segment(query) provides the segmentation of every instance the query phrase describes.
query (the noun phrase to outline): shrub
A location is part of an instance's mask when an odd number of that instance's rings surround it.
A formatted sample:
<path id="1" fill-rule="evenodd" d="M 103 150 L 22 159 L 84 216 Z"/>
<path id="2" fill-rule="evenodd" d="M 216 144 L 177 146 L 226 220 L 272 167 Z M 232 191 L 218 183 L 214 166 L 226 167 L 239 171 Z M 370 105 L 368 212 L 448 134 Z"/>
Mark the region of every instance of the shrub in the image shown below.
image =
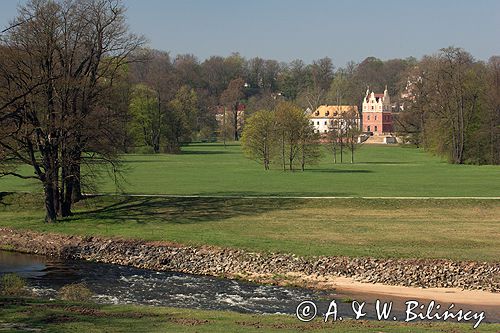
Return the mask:
<path id="1" fill-rule="evenodd" d="M 83 283 L 74 283 L 76 284 L 71 284 L 63 286 L 58 292 L 58 296 L 61 300 L 70 301 L 78 301 L 89 302 L 93 295 L 93 292 Z"/>
<path id="2" fill-rule="evenodd" d="M 28 291 L 26 287 L 26 282 L 23 278 L 16 274 L 11 273 L 5 274 L 0 277 L 0 294 L 4 296 L 24 296 L 28 294 Z"/>

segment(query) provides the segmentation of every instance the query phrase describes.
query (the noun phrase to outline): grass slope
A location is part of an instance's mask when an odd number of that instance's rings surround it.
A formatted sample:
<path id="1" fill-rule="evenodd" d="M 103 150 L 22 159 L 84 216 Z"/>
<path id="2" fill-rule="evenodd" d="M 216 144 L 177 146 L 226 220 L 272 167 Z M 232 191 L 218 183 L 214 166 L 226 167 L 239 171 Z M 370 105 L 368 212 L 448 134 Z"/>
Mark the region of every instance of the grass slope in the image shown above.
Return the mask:
<path id="1" fill-rule="evenodd" d="M 111 333 L 126 332 L 173 332 L 180 333 L 203 332 L 209 333 L 214 332 L 291 332 L 382 332 L 401 333 L 442 332 L 446 333 L 475 332 L 472 328 L 472 324 L 426 323 L 414 324 L 368 321 L 356 321 L 350 320 L 325 323 L 319 320 L 307 323 L 302 323 L 292 316 L 278 315 L 263 316 L 221 311 L 210 311 L 156 307 L 134 306 L 110 306 L 35 300 L 13 299 L 0 298 L 0 332 L 21 332 L 43 330 L 43 332 L 107 332 Z M 482 324 L 477 331 L 484 332 L 498 332 L 500 328 L 499 324 Z"/>
<path id="2" fill-rule="evenodd" d="M 183 148 L 183 153 L 178 155 L 144 155 L 130 154 L 123 157 L 124 177 L 126 181 L 122 182 L 120 191 L 131 193 L 188 195 L 192 194 L 215 195 L 262 195 L 333 196 L 500 196 L 500 166 L 482 166 L 452 165 L 419 149 L 394 146 L 364 145 L 356 154 L 356 164 L 333 164 L 331 156 L 328 152 L 317 166 L 313 166 L 305 172 L 281 172 L 278 166 L 266 173 L 261 166 L 243 156 L 239 145 L 230 145 L 225 148 L 220 144 L 193 144 Z M 40 186 L 35 183 L 10 177 L 0 178 L 0 191 L 40 191 Z M 113 193 L 118 189 L 105 173 L 97 189 L 102 192 Z M 20 168 L 21 173 L 28 174 L 33 172 L 28 166 Z"/>

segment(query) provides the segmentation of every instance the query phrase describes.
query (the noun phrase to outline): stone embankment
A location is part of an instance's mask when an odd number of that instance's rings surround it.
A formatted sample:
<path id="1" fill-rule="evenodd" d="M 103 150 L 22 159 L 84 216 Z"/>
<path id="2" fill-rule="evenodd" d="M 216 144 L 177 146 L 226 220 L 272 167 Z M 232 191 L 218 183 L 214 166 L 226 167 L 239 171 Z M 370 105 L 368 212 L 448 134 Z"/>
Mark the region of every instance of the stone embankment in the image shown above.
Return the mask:
<path id="1" fill-rule="evenodd" d="M 257 282 L 306 285 L 293 277 L 306 277 L 302 281 L 309 281 L 307 287 L 316 287 L 312 281 L 339 276 L 350 277 L 357 281 L 393 285 L 429 288 L 439 287 L 483 290 L 493 292 L 500 292 L 500 263 L 496 263 L 426 259 L 389 259 L 330 257 L 300 257 L 288 254 L 274 254 L 254 253 L 242 250 L 207 246 L 195 247 L 162 242 L 152 242 L 94 237 L 85 237 L 12 230 L 0 228 L 0 248 L 23 252 L 70 259 L 80 259 L 106 263 L 125 265 L 147 269 L 166 271 L 168 270 L 186 273 L 252 280 Z"/>

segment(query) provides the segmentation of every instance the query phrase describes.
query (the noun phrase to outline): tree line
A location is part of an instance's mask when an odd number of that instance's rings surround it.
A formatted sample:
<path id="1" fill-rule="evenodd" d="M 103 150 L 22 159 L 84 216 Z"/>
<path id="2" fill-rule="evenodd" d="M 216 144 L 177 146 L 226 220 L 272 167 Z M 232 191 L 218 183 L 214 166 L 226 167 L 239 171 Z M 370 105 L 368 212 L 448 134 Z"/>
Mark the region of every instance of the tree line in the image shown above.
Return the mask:
<path id="1" fill-rule="evenodd" d="M 260 109 L 271 110 L 275 108 L 277 101 L 289 101 L 304 109 L 314 110 L 322 104 L 356 105 L 360 110 L 362 97 L 368 85 L 371 89 L 383 91 L 385 84 L 393 95 L 399 95 L 402 90 L 400 83 L 404 81 L 404 73 L 418 61 L 413 58 L 382 61 L 371 56 L 358 64 L 351 62 L 344 67 L 335 68 L 331 58 L 327 57 L 315 60 L 310 65 L 301 60 L 295 60 L 288 63 L 258 57 L 247 59 L 236 53 L 226 57 L 213 56 L 201 62 L 192 54 L 177 55 L 173 59 L 168 52 L 146 49 L 136 53 L 143 60 L 131 63 L 128 78 L 132 112 L 129 118 L 130 138 L 124 145 L 124 149 L 129 150 L 143 146 L 154 152 L 178 152 L 183 143 L 202 140 L 238 140 L 241 135 L 240 106 L 244 105 L 245 117 Z M 191 106 L 180 112 L 170 103 L 182 88 L 191 90 L 190 98 L 177 100 Z M 172 129 L 173 122 L 179 124 L 177 135 Z M 137 109 L 137 105 L 143 104 L 151 107 Z M 156 120 L 155 124 L 146 119 Z M 150 91 L 146 95 L 144 89 Z"/>
<path id="2" fill-rule="evenodd" d="M 404 110 L 396 119 L 396 129 L 406 141 L 426 148 L 448 159 L 453 164 L 500 164 L 500 56 L 491 57 L 488 62 L 477 61 L 465 50 L 453 47 L 440 50 L 437 54 L 425 57 L 408 72 L 407 93 L 403 100 Z"/>
<path id="3" fill-rule="evenodd" d="M 487 63 L 476 60 L 462 49 L 449 48 L 419 61 L 414 58 L 382 60 L 370 56 L 358 64 L 351 62 L 337 69 L 329 57 L 316 60 L 309 64 L 296 60 L 286 63 L 258 57 L 247 59 L 236 53 L 226 57 L 214 56 L 202 61 L 189 54 L 171 57 L 169 53 L 145 48 L 145 39 L 130 32 L 125 17 L 125 8 L 120 0 L 32 0 L 19 7 L 18 14 L 0 36 L 0 174 L 38 180 L 43 185 L 47 223 L 70 215 L 72 204 L 81 199 L 82 193 L 95 191 L 95 179 L 106 169 L 118 182 L 121 165 L 119 155 L 146 147 L 152 152 L 179 152 L 183 143 L 193 141 L 219 139 L 238 140 L 242 133 L 239 125 L 241 104 L 245 104 L 246 126 L 243 138 L 247 154 L 261 161 L 267 170 L 273 162 L 287 170 L 302 169 L 318 160 L 318 137 L 303 111 L 308 108 L 313 111 L 321 104 L 360 106 L 366 88 L 382 91 L 385 85 L 402 111 L 397 118 L 397 132 L 411 142 L 446 156 L 455 163 L 499 164 L 500 160 L 500 59 L 494 56 Z M 333 151 L 355 148 L 353 131 L 329 138 Z M 18 173 L 18 167 L 23 164 L 31 166 L 33 174 Z M 222 108 L 224 128 L 217 118 Z M 266 139 L 251 147 L 258 137 Z"/>

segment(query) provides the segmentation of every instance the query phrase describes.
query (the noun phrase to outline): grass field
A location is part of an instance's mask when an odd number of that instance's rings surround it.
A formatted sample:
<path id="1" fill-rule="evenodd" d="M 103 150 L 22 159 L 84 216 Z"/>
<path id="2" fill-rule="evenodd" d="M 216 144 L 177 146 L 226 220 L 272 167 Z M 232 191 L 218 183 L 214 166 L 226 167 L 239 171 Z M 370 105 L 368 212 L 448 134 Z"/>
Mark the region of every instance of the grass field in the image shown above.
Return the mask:
<path id="1" fill-rule="evenodd" d="M 183 153 L 178 155 L 125 155 L 123 166 L 124 172 L 120 190 L 116 187 L 109 177 L 102 177 L 97 191 L 109 193 L 120 191 L 132 193 L 187 195 L 197 194 L 208 195 L 248 195 L 309 196 L 482 196 L 500 196 L 500 166 L 480 166 L 452 165 L 420 149 L 395 146 L 364 145 L 356 154 L 356 164 L 334 164 L 331 156 L 326 154 L 319 164 L 304 172 L 281 172 L 278 166 L 266 173 L 260 164 L 247 159 L 243 156 L 239 145 L 230 145 L 225 148 L 220 144 L 194 144 L 183 148 Z M 36 183 L 10 177 L 0 178 L 0 191 L 40 191 L 41 187 Z M 20 171 L 26 175 L 33 172 L 29 167 L 23 167 Z"/>
<path id="2" fill-rule="evenodd" d="M 404 200 L 368 199 L 283 199 L 162 198 L 99 197 L 79 203 L 75 208 L 75 215 L 53 225 L 43 224 L 43 203 L 39 195 L 3 195 L 0 201 L 0 226 L 70 234 L 113 236 L 151 240 L 162 240 L 195 245 L 206 244 L 260 251 L 286 252 L 305 256 L 322 255 L 367 256 L 382 258 L 445 258 L 463 260 L 497 261 L 500 256 L 500 200 Z"/>
<path id="3" fill-rule="evenodd" d="M 356 321 L 350 320 L 325 323 L 319 320 L 307 323 L 302 323 L 292 316 L 278 315 L 271 315 L 263 316 L 221 311 L 210 311 L 138 306 L 110 306 L 35 300 L 0 298 L 0 332 L 16 332 L 37 331 L 41 329 L 45 332 L 106 332 L 110 333 L 125 332 L 174 332 L 178 333 L 205 332 L 240 332 L 244 333 L 257 332 L 351 332 L 383 332 L 402 333 L 441 332 L 445 333 L 476 332 L 499 332 L 500 324 L 481 324 L 478 330 L 473 330 L 471 324 L 427 323 L 414 324 L 368 321 Z"/>

